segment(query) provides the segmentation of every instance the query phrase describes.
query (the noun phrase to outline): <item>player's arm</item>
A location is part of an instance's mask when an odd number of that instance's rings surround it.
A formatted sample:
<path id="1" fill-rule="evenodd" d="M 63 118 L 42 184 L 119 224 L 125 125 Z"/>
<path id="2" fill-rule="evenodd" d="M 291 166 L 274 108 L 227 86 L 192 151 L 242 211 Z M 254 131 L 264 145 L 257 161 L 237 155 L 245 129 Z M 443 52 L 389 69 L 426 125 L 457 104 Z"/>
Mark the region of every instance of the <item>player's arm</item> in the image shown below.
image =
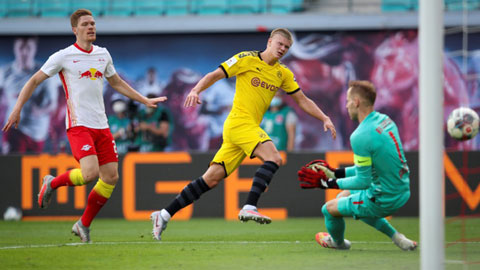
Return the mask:
<path id="1" fill-rule="evenodd" d="M 352 148 L 354 155 L 354 162 L 355 166 L 351 167 L 335 169 L 330 166 L 325 160 L 315 160 L 302 167 L 298 174 L 300 184 L 302 188 L 309 188 L 338 189 L 357 190 L 366 189 L 371 185 L 372 177 L 372 170 L 371 139 L 372 138 L 358 135 L 356 136 L 352 136 L 351 141 Z"/>
<path id="2" fill-rule="evenodd" d="M 13 126 L 17 129 L 20 119 L 20 114 L 22 109 L 24 105 L 32 95 L 35 90 L 38 86 L 41 83 L 48 78 L 49 78 L 43 71 L 39 70 L 29 79 L 22 89 L 20 93 L 16 103 L 6 123 L 2 129 L 2 131 L 6 132 Z"/>
<path id="3" fill-rule="evenodd" d="M 292 96 L 292 97 L 302 110 L 306 112 L 310 115 L 324 122 L 324 131 L 330 130 L 334 139 L 336 138 L 336 130 L 331 120 L 317 105 L 300 90 L 290 95 Z"/>
<path id="4" fill-rule="evenodd" d="M 156 108 L 158 103 L 167 100 L 165 96 L 153 98 L 148 98 L 142 95 L 134 89 L 126 82 L 116 73 L 112 76 L 107 78 L 110 85 L 118 92 L 125 96 L 144 104 L 148 107 Z"/>
<path id="5" fill-rule="evenodd" d="M 183 106 L 188 107 L 195 106 L 202 103 L 200 99 L 199 98 L 199 94 L 203 91 L 205 90 L 219 80 L 224 78 L 226 77 L 225 73 L 221 68 L 217 68 L 217 69 L 205 75 L 191 90 L 186 99 Z"/>
<path id="6" fill-rule="evenodd" d="M 302 188 L 311 188 L 334 189 L 342 189 L 355 190 L 366 189 L 370 186 L 372 178 L 372 169 L 371 164 L 344 168 L 335 169 L 329 166 L 327 162 L 323 160 L 314 160 L 301 168 L 298 172 L 298 179 Z M 360 157 L 364 160 L 367 160 L 367 157 Z"/>
<path id="7" fill-rule="evenodd" d="M 372 179 L 372 168 L 371 157 L 367 157 L 355 156 L 355 168 L 356 174 L 352 176 L 340 179 L 337 180 L 337 184 L 340 189 L 344 189 L 355 190 L 366 189 L 370 186 Z"/>
<path id="8" fill-rule="evenodd" d="M 372 179 L 372 168 L 373 164 L 372 159 L 372 152 L 375 152 L 372 150 L 373 144 L 374 146 L 373 138 L 367 134 L 358 134 L 351 137 L 351 144 L 354 155 L 354 162 L 355 166 L 345 170 L 345 178 L 338 179 L 336 182 L 339 188 L 342 189 L 356 190 L 367 189 L 371 185 Z"/>

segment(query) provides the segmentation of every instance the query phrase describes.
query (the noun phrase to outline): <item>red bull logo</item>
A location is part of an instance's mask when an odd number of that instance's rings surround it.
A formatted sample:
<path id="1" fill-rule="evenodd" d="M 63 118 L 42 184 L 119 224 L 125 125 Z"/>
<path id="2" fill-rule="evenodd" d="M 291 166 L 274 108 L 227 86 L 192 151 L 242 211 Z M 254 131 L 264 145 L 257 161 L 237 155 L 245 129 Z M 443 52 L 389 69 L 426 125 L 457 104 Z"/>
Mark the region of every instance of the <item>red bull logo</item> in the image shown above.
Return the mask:
<path id="1" fill-rule="evenodd" d="M 103 78 L 103 73 L 98 70 L 94 68 L 90 68 L 90 69 L 82 73 L 80 71 L 80 75 L 79 79 L 86 78 L 88 78 L 92 80 L 101 79 Z"/>

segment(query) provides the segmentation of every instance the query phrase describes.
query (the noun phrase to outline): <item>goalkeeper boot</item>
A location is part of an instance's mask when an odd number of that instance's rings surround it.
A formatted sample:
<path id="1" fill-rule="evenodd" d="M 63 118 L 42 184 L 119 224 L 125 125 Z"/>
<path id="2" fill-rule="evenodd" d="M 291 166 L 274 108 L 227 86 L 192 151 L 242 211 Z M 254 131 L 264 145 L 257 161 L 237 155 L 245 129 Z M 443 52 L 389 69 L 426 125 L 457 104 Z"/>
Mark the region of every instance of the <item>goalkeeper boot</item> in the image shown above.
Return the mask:
<path id="1" fill-rule="evenodd" d="M 351 245 L 350 241 L 344 238 L 344 242 L 340 245 L 337 244 L 333 239 L 329 233 L 324 232 L 320 232 L 315 235 L 316 242 L 317 241 L 322 247 L 329 248 L 338 249 L 342 250 L 346 250 L 350 249 Z"/>
<path id="2" fill-rule="evenodd" d="M 80 237 L 81 241 L 85 243 L 89 243 L 91 242 L 90 237 L 90 229 L 82 224 L 81 220 L 79 220 L 73 225 L 72 229 L 72 233 L 77 236 Z"/>
<path id="3" fill-rule="evenodd" d="M 42 186 L 38 195 L 38 203 L 40 208 L 47 208 L 54 190 L 52 189 L 51 184 L 51 183 L 54 178 L 52 175 L 46 175 L 43 179 L 43 181 Z"/>
<path id="4" fill-rule="evenodd" d="M 416 249 L 417 247 L 417 243 L 405 237 L 403 234 L 396 232 L 392 238 L 393 242 L 401 249 L 405 251 L 412 251 Z"/>
<path id="5" fill-rule="evenodd" d="M 271 223 L 271 218 L 267 216 L 263 215 L 256 210 L 258 209 L 249 210 L 245 209 L 241 209 L 238 215 L 239 220 L 243 222 L 247 222 L 246 221 L 252 220 L 260 224 L 267 224 Z"/>
<path id="6" fill-rule="evenodd" d="M 160 241 L 162 232 L 166 229 L 168 221 L 163 218 L 161 214 L 161 211 L 156 211 L 151 214 L 150 218 L 153 224 L 153 228 L 152 233 L 154 239 Z"/>

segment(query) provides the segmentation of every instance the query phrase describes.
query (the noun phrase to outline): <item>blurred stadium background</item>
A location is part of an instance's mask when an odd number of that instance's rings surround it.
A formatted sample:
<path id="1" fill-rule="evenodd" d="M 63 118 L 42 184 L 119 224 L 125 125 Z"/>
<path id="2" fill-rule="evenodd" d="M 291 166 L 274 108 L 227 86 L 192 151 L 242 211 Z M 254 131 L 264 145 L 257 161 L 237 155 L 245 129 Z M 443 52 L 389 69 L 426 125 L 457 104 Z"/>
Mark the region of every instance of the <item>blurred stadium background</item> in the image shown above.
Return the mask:
<path id="1" fill-rule="evenodd" d="M 202 94 L 205 104 L 195 110 L 184 110 L 181 105 L 185 95 L 202 76 L 236 53 L 245 50 L 264 50 L 269 31 L 278 27 L 288 27 L 295 35 L 295 42 L 283 62 L 292 69 L 301 87 L 333 120 L 338 130 L 338 140 L 332 141 L 328 135 L 319 132 L 322 124 L 303 114 L 288 97 L 282 97 L 284 104 L 291 107 L 297 116 L 294 148 L 284 152 L 286 164 L 279 172 L 273 185 L 260 202 L 266 213 L 279 220 L 295 217 L 319 217 L 321 204 L 336 195 L 330 192 L 300 191 L 296 182 L 296 172 L 301 165 L 314 158 L 326 158 L 332 165 L 350 165 L 352 161 L 348 139 L 355 126 L 348 118 L 344 106 L 348 81 L 354 79 L 372 80 L 378 89 L 377 110 L 388 113 L 398 125 L 411 170 L 412 198 L 397 216 L 418 217 L 418 0 L 99 0 L 0 0 L 0 124 L 4 123 L 26 79 L 41 66 L 52 53 L 73 43 L 69 15 L 78 8 L 89 8 L 97 18 L 97 45 L 107 47 L 112 55 L 117 72 L 143 94 L 166 95 L 169 99 L 163 108 L 168 115 L 170 130 L 160 149 L 142 147 L 141 134 L 131 134 L 124 138 L 126 145 L 120 160 L 120 184 L 99 217 L 145 220 L 151 211 L 165 205 L 188 181 L 201 174 L 221 142 L 221 127 L 233 97 L 233 80 L 224 80 Z M 28 112 L 30 121 L 19 130 L 41 145 L 41 150 L 21 149 L 16 141 L 1 133 L 2 141 L 0 164 L 2 187 L 0 194 L 0 211 L 12 205 L 22 208 L 25 220 L 41 220 L 76 219 L 81 214 L 90 187 L 59 190 L 49 211 L 39 211 L 34 202 L 42 175 L 50 172 L 56 174 L 77 166 L 70 152 L 64 129 L 65 110 L 63 90 L 58 77 L 46 81 L 32 97 L 32 110 Z M 444 120 L 455 107 L 466 106 L 480 112 L 480 0 L 445 0 Z M 466 142 L 453 141 L 445 132 L 445 211 L 447 223 L 463 225 L 464 219 L 479 218 L 480 136 Z M 175 217 L 181 221 L 197 217 L 216 217 L 234 221 L 238 208 L 245 199 L 248 183 L 259 163 L 248 160 L 227 180 L 197 203 Z M 114 117 L 113 104 L 121 97 L 107 86 L 104 95 L 107 114 Z M 125 100 L 131 125 L 135 125 L 143 108 Z M 465 227 L 459 226 L 458 242 L 478 242 Z M 480 259 L 468 257 L 463 261 L 479 263 Z"/>

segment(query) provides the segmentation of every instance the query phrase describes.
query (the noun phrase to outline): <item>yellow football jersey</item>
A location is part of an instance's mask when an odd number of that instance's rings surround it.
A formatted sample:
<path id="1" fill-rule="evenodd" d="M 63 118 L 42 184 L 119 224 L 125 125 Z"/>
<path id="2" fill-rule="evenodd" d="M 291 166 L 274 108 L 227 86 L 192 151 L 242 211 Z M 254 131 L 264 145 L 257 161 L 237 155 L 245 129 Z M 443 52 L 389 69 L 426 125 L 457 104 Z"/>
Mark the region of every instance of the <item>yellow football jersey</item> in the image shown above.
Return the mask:
<path id="1" fill-rule="evenodd" d="M 231 77 L 236 76 L 236 89 L 232 109 L 228 117 L 229 120 L 240 119 L 243 121 L 250 121 L 254 124 L 259 125 L 277 90 L 282 89 L 289 94 L 293 94 L 300 89 L 294 77 L 294 74 L 283 64 L 278 62 L 271 66 L 262 60 L 259 51 L 244 51 L 235 55 L 220 65 L 227 77 Z"/>

